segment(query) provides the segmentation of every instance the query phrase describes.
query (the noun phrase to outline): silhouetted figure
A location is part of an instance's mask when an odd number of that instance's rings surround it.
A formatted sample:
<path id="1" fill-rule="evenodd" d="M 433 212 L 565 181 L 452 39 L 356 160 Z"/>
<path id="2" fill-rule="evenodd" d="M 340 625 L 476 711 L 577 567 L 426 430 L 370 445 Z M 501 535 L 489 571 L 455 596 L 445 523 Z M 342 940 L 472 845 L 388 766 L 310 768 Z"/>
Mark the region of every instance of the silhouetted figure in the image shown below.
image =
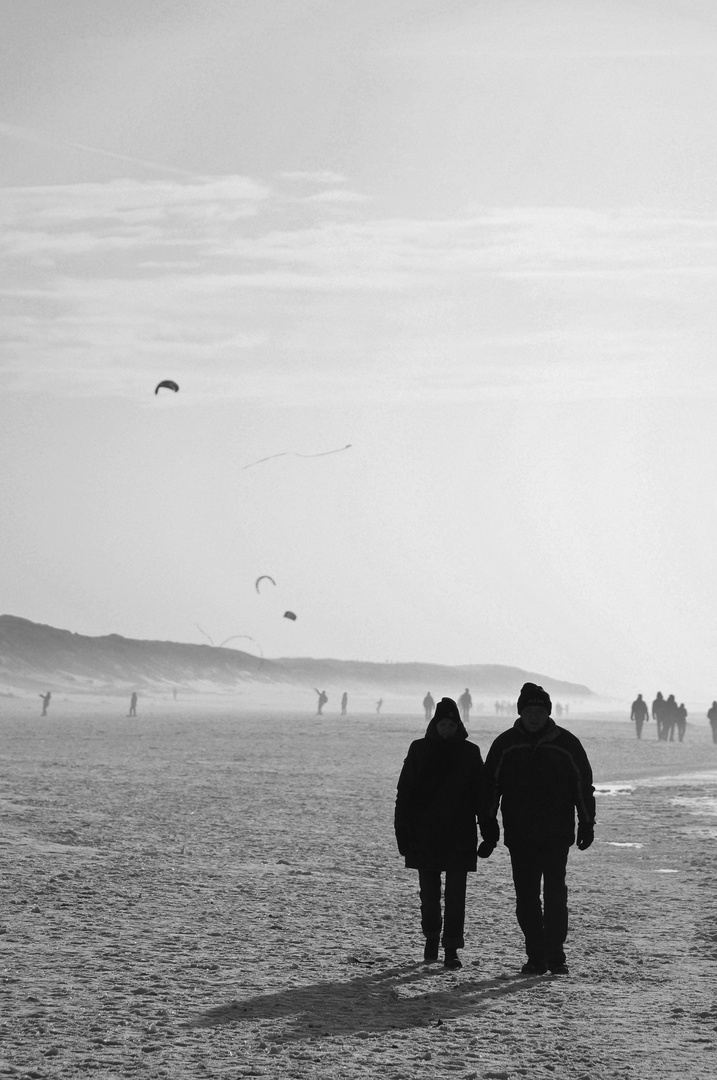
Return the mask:
<path id="1" fill-rule="evenodd" d="M 556 715 L 558 719 L 561 719 L 563 714 L 563 707 L 559 702 L 557 703 L 556 704 Z"/>
<path id="2" fill-rule="evenodd" d="M 509 849 L 516 895 L 516 915 L 525 939 L 527 962 L 522 969 L 522 974 L 567 973 L 564 945 L 568 928 L 566 871 L 569 849 L 575 841 L 575 811 L 578 817 L 577 848 L 585 851 L 594 840 L 595 804 L 591 767 L 581 742 L 570 732 L 556 725 L 550 716 L 551 700 L 544 688 L 528 682 L 522 687 L 517 704 L 518 718 L 512 728 L 499 735 L 492 744 L 484 766 L 480 826 L 484 842 L 478 852 L 483 858 L 491 854 L 499 839 L 498 808 L 502 810 L 504 842 Z M 543 902 L 541 908 L 541 878 L 543 885 Z"/>
<path id="3" fill-rule="evenodd" d="M 458 704 L 460 708 L 461 718 L 464 725 L 468 723 L 470 710 L 473 703 L 469 689 L 466 687 L 463 693 L 458 700 Z"/>
<path id="4" fill-rule="evenodd" d="M 317 709 L 317 715 L 323 715 L 322 711 L 324 705 L 329 701 L 324 689 L 320 691 L 315 688 L 318 696 Z"/>
<path id="5" fill-rule="evenodd" d="M 688 713 L 684 703 L 681 703 L 677 708 L 677 717 L 676 724 L 679 742 L 683 742 L 686 731 Z"/>
<path id="6" fill-rule="evenodd" d="M 423 700 L 423 705 L 427 723 L 431 720 L 435 706 L 435 702 L 429 690 Z"/>
<path id="7" fill-rule="evenodd" d="M 137 704 L 138 696 L 136 692 L 132 692 L 130 700 L 130 704 L 128 716 L 133 717 L 137 717 Z"/>
<path id="8" fill-rule="evenodd" d="M 657 733 L 658 740 L 664 740 L 663 730 L 665 718 L 665 701 L 661 692 L 658 692 L 652 704 L 652 716 L 656 723 Z"/>
<path id="9" fill-rule="evenodd" d="M 424 962 L 437 961 L 443 929 L 444 966 L 454 970 L 462 966 L 456 951 L 464 947 L 464 928 L 467 873 L 477 871 L 477 829 L 476 820 L 479 809 L 482 759 L 479 747 L 469 741 L 455 701 L 444 697 L 438 704 L 423 738 L 411 742 L 398 782 L 394 824 L 399 852 L 405 857 L 405 866 L 419 871 L 421 926 L 425 937 Z M 441 875 L 445 871 L 444 913 L 441 909 Z"/>
<path id="10" fill-rule="evenodd" d="M 42 701 L 42 709 L 41 716 L 44 717 L 47 715 L 47 710 L 49 706 L 51 698 L 51 692 L 48 691 L 47 693 L 39 695 Z"/>
<path id="11" fill-rule="evenodd" d="M 706 715 L 707 715 L 712 731 L 713 742 L 717 744 L 717 701 L 713 700 L 712 704 Z"/>
<path id="12" fill-rule="evenodd" d="M 341 716 L 347 716 L 347 708 L 348 696 L 346 691 L 344 691 L 341 698 Z"/>
<path id="13" fill-rule="evenodd" d="M 674 695 L 670 694 L 666 700 L 664 705 L 663 736 L 664 740 L 674 741 L 675 732 L 677 727 L 678 717 L 678 707 Z"/>
<path id="14" fill-rule="evenodd" d="M 383 698 L 379 698 L 376 704 L 376 715 L 380 714 L 383 702 Z"/>
<path id="15" fill-rule="evenodd" d="M 642 728 L 644 723 L 649 721 L 649 711 L 646 702 L 642 699 L 642 694 L 639 694 L 631 706 L 631 719 L 635 724 L 637 738 L 641 739 Z"/>

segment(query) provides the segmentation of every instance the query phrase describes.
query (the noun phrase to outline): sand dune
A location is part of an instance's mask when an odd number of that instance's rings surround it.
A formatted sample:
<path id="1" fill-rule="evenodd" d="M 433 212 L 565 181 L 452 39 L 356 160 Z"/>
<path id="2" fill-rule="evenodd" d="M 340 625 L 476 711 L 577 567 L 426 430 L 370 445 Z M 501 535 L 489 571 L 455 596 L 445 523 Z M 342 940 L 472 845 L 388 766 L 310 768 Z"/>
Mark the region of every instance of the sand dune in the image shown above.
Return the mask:
<path id="1" fill-rule="evenodd" d="M 422 966 L 416 874 L 403 869 L 390 829 L 396 780 L 409 740 L 423 733 L 421 719 L 395 715 L 316 718 L 306 714 L 194 713 L 178 707 L 144 716 L 131 720 L 110 708 L 30 718 L 3 704 L 0 768 L 0 849 L 3 863 L 0 979 L 2 998 L 0 1074 L 34 1077 L 198 1077 L 499 1078 L 713 1077 L 717 1014 L 713 991 L 717 941 L 717 871 L 715 867 L 717 756 L 706 721 L 689 726 L 685 744 L 657 744 L 652 730 L 638 743 L 628 723 L 570 721 L 593 760 L 598 790 L 598 829 L 594 848 L 570 855 L 569 977 L 522 978 L 522 943 L 515 920 L 507 851 L 501 847 L 470 879 L 464 968 L 456 974 Z M 473 721 L 471 735 L 485 751 L 500 728 L 495 718 Z"/>

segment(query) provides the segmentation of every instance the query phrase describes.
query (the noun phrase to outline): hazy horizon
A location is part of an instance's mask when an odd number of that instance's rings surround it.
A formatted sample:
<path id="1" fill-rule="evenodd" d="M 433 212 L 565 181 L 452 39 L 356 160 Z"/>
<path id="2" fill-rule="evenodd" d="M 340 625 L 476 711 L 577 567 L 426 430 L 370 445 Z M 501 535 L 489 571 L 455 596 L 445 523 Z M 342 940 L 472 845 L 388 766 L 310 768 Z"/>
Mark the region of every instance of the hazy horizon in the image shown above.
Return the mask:
<path id="1" fill-rule="evenodd" d="M 717 66 L 717 9 L 707 0 L 633 0 L 459 1 L 449 6 L 412 0 L 210 1 L 149 6 L 137 0 L 31 0 L 4 6 L 0 61 L 0 450 L 2 457 L 4 612 L 84 634 L 203 643 L 248 633 L 268 656 L 513 666 L 584 684 L 599 693 L 675 692 L 679 699 L 717 698 L 717 594 L 712 551 L 717 501 L 711 466 L 717 451 L 714 281 L 717 274 Z M 180 392 L 153 391 L 161 379 L 176 379 Z M 262 573 L 277 583 L 254 589 Z"/>

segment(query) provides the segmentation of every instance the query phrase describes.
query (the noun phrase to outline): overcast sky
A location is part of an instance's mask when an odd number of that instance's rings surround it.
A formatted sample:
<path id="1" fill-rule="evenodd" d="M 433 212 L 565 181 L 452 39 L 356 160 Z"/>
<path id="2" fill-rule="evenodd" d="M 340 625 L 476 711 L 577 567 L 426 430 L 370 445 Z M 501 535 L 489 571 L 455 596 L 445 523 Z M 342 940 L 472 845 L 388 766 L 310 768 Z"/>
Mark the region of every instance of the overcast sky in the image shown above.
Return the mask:
<path id="1" fill-rule="evenodd" d="M 717 697 L 717 483 L 717 363 L 717 6 L 710 0 L 159 0 L 0 0 L 0 399 L 2 611 L 83 633 L 194 641 L 249 634 L 268 655 L 512 664 L 621 694 L 674 692 L 679 700 Z M 244 468 L 273 453 L 318 454 L 350 444 L 352 449 L 317 458 L 285 456 Z M 253 589 L 258 574 L 272 574 L 277 588 Z M 164 377 L 178 381 L 180 393 L 153 390 Z"/>

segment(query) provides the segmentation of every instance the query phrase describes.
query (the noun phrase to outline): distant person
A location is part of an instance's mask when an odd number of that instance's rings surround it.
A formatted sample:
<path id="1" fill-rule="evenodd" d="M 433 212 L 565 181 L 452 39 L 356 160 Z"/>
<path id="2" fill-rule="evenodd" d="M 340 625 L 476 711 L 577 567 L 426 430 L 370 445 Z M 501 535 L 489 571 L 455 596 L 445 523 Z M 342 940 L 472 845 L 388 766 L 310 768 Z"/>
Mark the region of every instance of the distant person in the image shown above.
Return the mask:
<path id="1" fill-rule="evenodd" d="M 670 694 L 665 702 L 664 709 L 663 729 L 664 735 L 664 740 L 674 741 L 675 732 L 677 728 L 678 716 L 678 706 L 674 694 Z"/>
<path id="2" fill-rule="evenodd" d="M 421 926 L 425 938 L 424 963 L 437 961 L 443 930 L 444 966 L 454 970 L 462 967 L 457 951 L 463 948 L 467 874 L 477 870 L 477 816 L 480 804 L 481 752 L 477 745 L 468 741 L 468 733 L 461 720 L 456 701 L 444 697 L 437 705 L 424 737 L 411 743 L 398 782 L 394 824 L 399 853 L 405 857 L 405 867 L 419 871 Z M 441 873 L 445 873 L 444 911 L 441 910 Z"/>
<path id="3" fill-rule="evenodd" d="M 51 697 L 51 692 L 48 691 L 47 693 L 39 695 L 42 701 L 42 709 L 41 716 L 43 717 L 47 716 L 47 711 L 50 703 Z"/>
<path id="4" fill-rule="evenodd" d="M 707 715 L 712 731 L 712 738 L 714 743 L 717 743 L 717 701 L 713 700 L 712 704 L 706 715 Z"/>
<path id="5" fill-rule="evenodd" d="M 460 708 L 462 721 L 464 725 L 467 725 L 469 718 L 469 714 L 473 703 L 469 688 L 466 687 L 463 693 L 458 700 L 458 704 Z"/>
<path id="6" fill-rule="evenodd" d="M 652 704 L 652 717 L 656 723 L 658 741 L 664 739 L 663 732 L 663 728 L 665 717 L 665 701 L 661 692 L 658 691 L 655 699 Z"/>
<path id="7" fill-rule="evenodd" d="M 501 807 L 505 844 L 509 850 L 516 896 L 516 915 L 525 939 L 527 961 L 521 972 L 528 975 L 568 973 L 564 945 L 568 930 L 566 872 L 569 849 L 575 841 L 575 815 L 578 811 L 577 848 L 583 852 L 594 840 L 595 806 L 592 770 L 584 748 L 575 735 L 555 724 L 551 717 L 551 698 L 542 687 L 528 682 L 522 687 L 517 704 L 518 718 L 512 727 L 496 737 L 487 756 L 483 774 L 480 828 L 484 841 L 478 854 L 489 857 L 501 835 L 496 813 Z M 543 885 L 543 903 L 541 907 L 541 878 Z"/>
<path id="8" fill-rule="evenodd" d="M 563 707 L 558 701 L 556 704 L 556 715 L 559 721 L 562 717 L 563 713 Z"/>
<path id="9" fill-rule="evenodd" d="M 644 723 L 649 721 L 649 711 L 646 702 L 642 699 L 642 694 L 639 694 L 631 706 L 631 721 L 635 722 L 636 735 L 638 739 L 641 739 L 642 728 Z"/>
<path id="10" fill-rule="evenodd" d="M 347 708 L 348 696 L 346 691 L 344 691 L 341 698 L 341 716 L 347 716 Z"/>
<path id="11" fill-rule="evenodd" d="M 676 723 L 679 743 L 683 741 L 686 731 L 688 713 L 684 703 L 681 703 L 677 708 L 677 719 Z"/>
<path id="12" fill-rule="evenodd" d="M 380 714 L 383 702 L 383 698 L 379 698 L 376 704 L 376 715 Z"/>
<path id="13" fill-rule="evenodd" d="M 328 702 L 328 698 L 324 689 L 320 691 L 315 688 L 316 692 L 318 696 L 317 709 L 317 715 L 321 716 L 324 705 Z"/>
<path id="14" fill-rule="evenodd" d="M 128 716 L 133 717 L 137 717 L 137 704 L 138 696 L 136 692 L 132 692 L 130 700 L 130 704 Z"/>
<path id="15" fill-rule="evenodd" d="M 435 702 L 429 690 L 423 700 L 423 705 L 427 723 L 431 720 L 435 706 Z"/>

